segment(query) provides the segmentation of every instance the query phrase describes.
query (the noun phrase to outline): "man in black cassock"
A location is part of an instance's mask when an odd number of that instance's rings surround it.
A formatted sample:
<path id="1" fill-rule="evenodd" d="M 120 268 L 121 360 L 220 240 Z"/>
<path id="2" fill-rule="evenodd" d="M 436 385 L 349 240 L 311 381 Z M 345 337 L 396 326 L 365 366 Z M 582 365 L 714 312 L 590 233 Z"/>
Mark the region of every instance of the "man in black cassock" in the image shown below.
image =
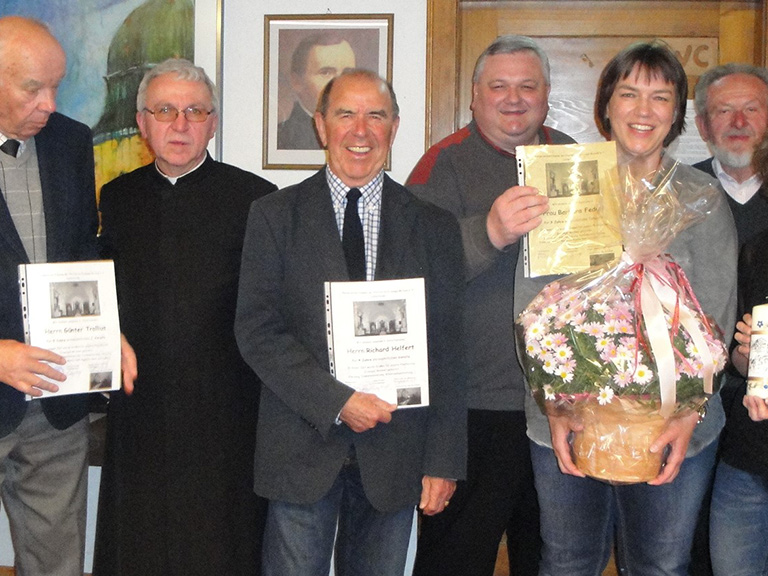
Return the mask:
<path id="1" fill-rule="evenodd" d="M 136 350 L 140 374 L 132 391 L 113 393 L 108 412 L 106 461 L 103 467 L 93 573 L 98 576 L 258 575 L 264 505 L 253 493 L 253 460 L 259 387 L 257 379 L 239 355 L 233 329 L 244 230 L 250 204 L 276 187 L 258 176 L 213 160 L 205 150 L 216 129 L 218 104 L 215 87 L 202 69 L 185 60 L 171 59 L 156 66 L 145 75 L 137 96 L 137 123 L 157 159 L 153 163 L 118 178 L 103 187 L 101 201 L 103 257 L 115 259 L 122 331 Z"/>

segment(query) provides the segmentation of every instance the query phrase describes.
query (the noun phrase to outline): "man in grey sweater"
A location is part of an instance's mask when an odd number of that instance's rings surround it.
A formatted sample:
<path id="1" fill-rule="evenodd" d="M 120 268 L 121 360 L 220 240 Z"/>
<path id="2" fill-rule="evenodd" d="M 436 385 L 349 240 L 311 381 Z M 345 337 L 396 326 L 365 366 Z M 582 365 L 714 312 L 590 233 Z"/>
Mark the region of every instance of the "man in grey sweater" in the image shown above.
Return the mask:
<path id="1" fill-rule="evenodd" d="M 519 250 L 519 238 L 537 226 L 548 207 L 547 198 L 532 187 L 518 186 L 515 148 L 522 145 L 574 143 L 573 138 L 543 125 L 549 109 L 549 62 L 543 51 L 528 37 L 506 35 L 498 38 L 479 56 L 473 76 L 472 122 L 430 148 L 413 170 L 406 184 L 413 193 L 450 211 L 459 219 L 467 267 L 464 337 L 468 371 L 468 478 L 459 484 L 448 508 L 438 516 L 423 517 L 414 575 L 492 576 L 501 535 L 506 531 L 511 574 L 537 575 L 540 544 L 538 506 L 533 481 L 524 411 L 525 386 L 514 343 L 514 311 L 515 271 Z"/>

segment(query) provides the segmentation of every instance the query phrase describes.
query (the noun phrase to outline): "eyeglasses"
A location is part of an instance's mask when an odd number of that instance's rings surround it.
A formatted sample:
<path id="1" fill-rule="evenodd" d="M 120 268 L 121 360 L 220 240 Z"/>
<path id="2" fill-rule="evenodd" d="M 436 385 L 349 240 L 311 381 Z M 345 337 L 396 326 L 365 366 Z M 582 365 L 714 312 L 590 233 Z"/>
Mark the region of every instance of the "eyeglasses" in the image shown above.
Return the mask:
<path id="1" fill-rule="evenodd" d="M 175 121 L 180 114 L 183 114 L 187 121 L 198 123 L 203 122 L 214 112 L 195 107 L 188 107 L 182 110 L 178 110 L 177 108 L 168 106 L 162 106 L 154 110 L 147 108 L 143 110 L 153 115 L 157 121 L 167 123 Z"/>

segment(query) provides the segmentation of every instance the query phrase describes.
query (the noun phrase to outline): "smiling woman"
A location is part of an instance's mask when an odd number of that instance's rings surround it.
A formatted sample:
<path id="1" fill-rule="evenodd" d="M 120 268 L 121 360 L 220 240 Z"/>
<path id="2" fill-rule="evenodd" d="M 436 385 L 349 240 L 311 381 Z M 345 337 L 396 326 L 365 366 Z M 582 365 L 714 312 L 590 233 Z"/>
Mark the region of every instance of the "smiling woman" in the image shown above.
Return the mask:
<path id="1" fill-rule="evenodd" d="M 660 42 L 633 44 L 615 57 L 604 69 L 598 86 L 595 116 L 600 130 L 603 135 L 616 142 L 620 163 L 628 164 L 634 176 L 641 177 L 658 169 L 665 148 L 684 131 L 687 93 L 688 89 L 685 71 L 669 47 Z"/>
<path id="2" fill-rule="evenodd" d="M 609 102 L 607 114 L 612 120 L 611 138 L 617 143 L 617 148 L 622 159 L 631 160 L 633 165 L 639 165 L 644 160 L 644 172 L 652 172 L 658 167 L 665 139 L 669 133 L 675 113 L 672 84 L 637 68 L 616 89 Z"/>
<path id="3" fill-rule="evenodd" d="M 646 483 L 613 486 L 584 475 L 574 462 L 568 436 L 586 429 L 584 422 L 558 412 L 542 416 L 538 410 L 526 411 L 529 429 L 550 430 L 550 434 L 532 444 L 532 458 L 541 511 L 541 530 L 544 543 L 541 571 L 553 576 L 595 575 L 606 566 L 615 532 L 623 569 L 634 571 L 652 564 L 665 574 L 687 575 L 696 518 L 714 466 L 717 438 L 724 419 L 721 401 L 716 393 L 708 400 L 708 416 L 699 427 L 695 411 L 669 417 L 645 453 L 668 454 L 657 476 Z M 686 73 L 672 51 L 661 42 L 632 43 L 612 59 L 603 70 L 597 89 L 595 116 L 602 134 L 616 142 L 621 168 L 648 189 L 649 198 L 665 198 L 670 207 L 684 204 L 687 198 L 699 199 L 706 188 L 716 189 L 716 182 L 693 168 L 676 162 L 664 149 L 684 130 L 687 87 Z M 716 200 L 711 208 L 667 244 L 662 252 L 669 253 L 684 271 L 704 313 L 710 315 L 728 332 L 734 324 L 736 233 L 727 203 Z M 654 262 L 653 254 L 648 257 L 625 240 L 626 260 L 641 268 Z M 632 222 L 631 207 L 636 206 L 641 214 L 658 214 L 646 204 L 629 202 L 623 208 L 622 225 Z M 637 225 L 641 235 L 655 229 L 648 219 Z M 610 292 L 607 279 L 598 284 L 603 292 Z M 594 421 L 601 424 L 605 420 L 597 410 Z M 549 427 L 539 427 L 539 423 L 546 419 Z M 586 385 L 594 380 L 583 378 Z"/>

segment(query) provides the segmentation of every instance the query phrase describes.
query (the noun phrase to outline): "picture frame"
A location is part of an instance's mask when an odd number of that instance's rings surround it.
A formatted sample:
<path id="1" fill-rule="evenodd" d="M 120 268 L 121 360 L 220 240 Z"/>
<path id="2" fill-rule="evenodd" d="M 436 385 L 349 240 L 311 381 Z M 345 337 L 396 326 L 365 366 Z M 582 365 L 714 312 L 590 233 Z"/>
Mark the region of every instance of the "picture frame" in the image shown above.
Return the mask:
<path id="1" fill-rule="evenodd" d="M 325 164 L 325 153 L 316 137 L 310 112 L 314 112 L 317 95 L 328 80 L 347 68 L 353 67 L 370 69 L 391 82 L 394 14 L 303 14 L 299 15 L 265 15 L 264 44 L 263 145 L 263 169 L 318 169 Z M 390 159 L 384 168 L 389 168 Z M 294 71 L 303 68 L 301 73 Z"/>
<path id="2" fill-rule="evenodd" d="M 204 68 L 209 76 L 216 84 L 220 105 L 218 113 L 218 125 L 216 133 L 209 143 L 208 149 L 214 159 L 222 160 L 223 121 L 223 82 L 222 59 L 222 34 L 223 0 L 195 0 L 195 20 L 194 24 L 195 36 L 195 64 Z"/>

